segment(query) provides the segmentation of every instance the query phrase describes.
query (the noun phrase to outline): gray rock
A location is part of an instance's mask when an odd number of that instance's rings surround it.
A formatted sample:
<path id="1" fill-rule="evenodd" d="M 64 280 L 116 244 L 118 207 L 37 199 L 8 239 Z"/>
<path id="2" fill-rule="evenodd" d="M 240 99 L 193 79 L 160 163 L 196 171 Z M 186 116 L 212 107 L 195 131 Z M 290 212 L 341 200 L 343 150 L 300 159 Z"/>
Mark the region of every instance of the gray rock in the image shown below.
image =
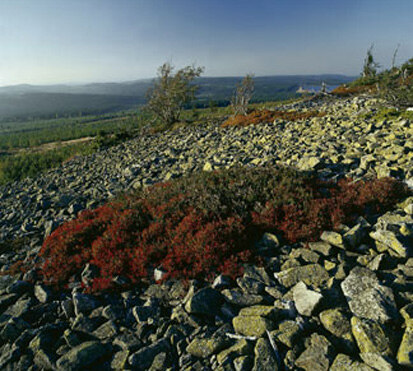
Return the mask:
<path id="1" fill-rule="evenodd" d="M 352 270 L 347 278 L 341 283 L 341 287 L 351 310 L 355 316 L 362 318 L 375 320 L 383 323 L 388 321 L 397 319 L 398 316 L 397 309 L 393 293 L 391 289 L 381 284 L 374 273 L 366 268 L 357 267 Z"/>
<path id="2" fill-rule="evenodd" d="M 189 298 L 185 305 L 185 309 L 188 313 L 193 314 L 201 314 L 209 316 L 216 314 L 220 308 L 223 303 L 224 299 L 220 292 L 211 288 L 205 288 L 196 292 L 193 296 Z"/>
<path id="3" fill-rule="evenodd" d="M 170 345 L 168 339 L 160 339 L 160 340 L 148 346 L 141 349 L 130 356 L 128 360 L 132 367 L 138 368 L 145 369 L 149 368 L 152 364 L 156 356 L 161 353 L 168 353 L 170 350 Z"/>
<path id="4" fill-rule="evenodd" d="M 89 368 L 94 364 L 107 355 L 109 350 L 108 347 L 101 343 L 96 341 L 89 341 L 79 345 L 72 349 L 57 360 L 56 365 L 59 370 L 71 370 Z"/>
<path id="5" fill-rule="evenodd" d="M 264 338 L 258 339 L 254 350 L 255 356 L 254 365 L 252 371 L 277 371 L 279 368 L 277 359 L 273 349 L 268 339 Z"/>
<path id="6" fill-rule="evenodd" d="M 34 294 L 38 301 L 42 303 L 44 303 L 48 302 L 51 298 L 52 295 L 50 290 L 45 286 L 40 284 L 36 284 L 34 288 Z"/>
<path id="7" fill-rule="evenodd" d="M 295 363 L 297 366 L 307 371 L 322 370 L 328 371 L 333 361 L 334 350 L 331 344 L 325 337 L 320 335 L 314 332 L 311 336 L 310 346 L 298 357 Z"/>
<path id="8" fill-rule="evenodd" d="M 307 286 L 303 282 L 299 282 L 298 284 L 293 287 L 293 296 L 296 308 L 298 312 L 302 315 L 308 316 L 312 316 L 317 307 L 320 303 L 323 298 L 321 294 L 311 290 L 307 289 Z"/>
<path id="9" fill-rule="evenodd" d="M 73 300 L 74 310 L 76 315 L 83 314 L 88 314 L 93 310 L 99 306 L 99 305 L 96 299 L 91 295 L 78 293 L 79 292 L 75 292 L 72 296 Z"/>

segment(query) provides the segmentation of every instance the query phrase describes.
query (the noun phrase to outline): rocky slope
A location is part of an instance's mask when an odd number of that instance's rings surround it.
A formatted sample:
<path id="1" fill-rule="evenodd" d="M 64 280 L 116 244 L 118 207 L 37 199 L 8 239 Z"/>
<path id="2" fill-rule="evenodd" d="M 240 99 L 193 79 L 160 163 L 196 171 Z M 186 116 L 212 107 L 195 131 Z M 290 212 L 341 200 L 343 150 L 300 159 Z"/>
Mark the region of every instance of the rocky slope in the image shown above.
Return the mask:
<path id="1" fill-rule="evenodd" d="M 395 370 L 413 366 L 413 260 L 411 256 L 413 228 L 413 199 L 409 198 L 393 212 L 366 220 L 360 218 L 356 225 L 343 226 L 340 233 L 325 231 L 320 242 L 310 244 L 309 248 L 299 245 L 289 246 L 280 244 L 276 235 L 265 234 L 257 247 L 266 261 L 265 268 L 250 266 L 235 283 L 218 276 L 212 286 L 194 281 L 188 289 L 180 282 L 146 286 L 118 294 L 86 295 L 75 281 L 70 291 L 57 293 L 37 282 L 29 284 L 28 279 L 36 279 L 31 270 L 24 275 L 0 277 L 0 369 L 97 369 L 279 370 Z M 35 257 L 44 236 L 63 221 L 72 218 L 82 209 L 95 206 L 121 192 L 196 171 L 205 171 L 234 165 L 257 166 L 268 164 L 289 164 L 331 179 L 346 173 L 356 178 L 372 175 L 383 176 L 394 175 L 412 185 L 412 123 L 407 120 L 374 121 L 360 118 L 360 114 L 376 110 L 377 100 L 359 97 L 352 99 L 299 103 L 287 107 L 301 110 L 316 109 L 327 112 L 327 116 L 303 122 L 276 122 L 253 127 L 221 129 L 217 124 L 140 137 L 85 158 L 77 158 L 37 179 L 27 180 L 0 188 L 0 239 L 3 243 L 0 261 L 3 273 L 17 259 Z M 25 236 L 15 251 L 10 251 L 10 240 Z M 94 273 L 92 267 L 84 267 L 83 280 Z"/>

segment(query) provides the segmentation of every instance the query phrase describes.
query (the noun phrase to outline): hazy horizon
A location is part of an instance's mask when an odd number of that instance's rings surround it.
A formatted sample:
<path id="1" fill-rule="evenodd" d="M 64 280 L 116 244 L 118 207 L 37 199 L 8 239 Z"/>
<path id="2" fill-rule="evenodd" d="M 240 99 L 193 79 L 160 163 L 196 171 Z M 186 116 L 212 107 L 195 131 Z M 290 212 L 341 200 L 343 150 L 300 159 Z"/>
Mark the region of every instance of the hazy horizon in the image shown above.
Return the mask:
<path id="1" fill-rule="evenodd" d="M 0 85 L 0 88 L 5 88 L 9 87 L 22 86 L 26 85 L 31 86 L 47 87 L 54 86 L 80 86 L 98 84 L 127 84 L 137 82 L 152 80 L 156 78 L 155 74 L 154 76 L 132 80 L 108 81 L 96 81 L 74 82 L 65 82 L 38 84 L 19 83 L 15 84 L 4 85 Z M 307 76 L 320 76 L 325 75 L 349 77 L 356 77 L 356 75 L 349 75 L 330 73 L 326 74 L 320 73 L 322 74 L 294 74 L 272 75 L 260 75 L 254 74 L 254 78 L 277 77 L 284 77 Z M 238 75 L 214 76 L 209 76 L 204 74 L 199 78 L 242 78 L 242 75 Z"/>
<path id="2" fill-rule="evenodd" d="M 241 76 L 250 73 L 260 76 L 308 75 L 333 74 L 352 76 L 359 75 L 367 49 L 373 42 L 375 59 L 385 68 L 390 66 L 395 47 L 400 43 L 397 64 L 413 57 L 413 23 L 410 18 L 413 13 L 413 1 L 359 0 L 338 1 L 332 0 L 249 1 L 243 0 L 209 1 L 177 0 L 135 0 L 89 0 L 85 1 L 41 0 L 1 0 L 0 5 L 0 86 L 27 84 L 34 85 L 78 85 L 94 83 L 127 82 L 155 77 L 157 68 L 166 61 L 170 61 L 178 68 L 194 63 L 205 67 L 204 77 Z"/>

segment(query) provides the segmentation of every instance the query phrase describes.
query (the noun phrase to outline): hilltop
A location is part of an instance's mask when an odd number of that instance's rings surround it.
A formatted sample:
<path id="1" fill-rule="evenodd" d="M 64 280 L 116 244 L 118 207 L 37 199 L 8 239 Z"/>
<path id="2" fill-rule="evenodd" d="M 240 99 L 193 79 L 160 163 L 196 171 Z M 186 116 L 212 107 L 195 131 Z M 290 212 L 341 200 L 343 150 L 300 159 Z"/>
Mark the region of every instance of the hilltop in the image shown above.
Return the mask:
<path id="1" fill-rule="evenodd" d="M 318 96 L 277 107 L 281 112 L 322 113 L 295 120 L 294 115 L 255 125 L 222 127 L 222 120 L 155 133 L 143 133 L 137 137 L 87 156 L 79 156 L 37 178 L 30 178 L 0 186 L 0 238 L 2 242 L 0 311 L 1 368 L 77 369 L 81 367 L 113 369 L 213 369 L 224 370 L 299 369 L 310 370 L 375 369 L 386 370 L 399 369 L 412 364 L 412 254 L 413 201 L 408 187 L 412 187 L 413 118 L 410 111 L 394 109 L 378 98 L 362 95 L 342 98 Z M 99 274 L 94 264 L 82 264 L 59 291 L 45 284 L 38 267 L 48 255 L 39 256 L 45 237 L 52 235 L 50 241 L 63 241 L 56 256 L 69 267 L 69 260 L 57 254 L 73 245 L 64 245 L 67 236 L 58 227 L 75 219 L 81 210 L 97 208 L 124 192 L 144 194 L 155 184 L 182 179 L 184 184 L 203 172 L 206 178 L 237 166 L 250 170 L 280 166 L 297 168 L 297 180 L 304 176 L 314 177 L 332 184 L 349 179 L 349 201 L 360 204 L 364 214 L 348 216 L 346 223 L 324 231 L 312 242 L 289 242 L 287 231 L 265 230 L 250 247 L 261 257 L 257 262 L 248 262 L 242 275 L 234 279 L 218 274 L 210 281 L 199 279 L 187 283 L 176 279 L 155 283 L 166 272 L 157 268 L 148 279 L 130 287 L 126 276 L 119 275 L 112 280 L 119 291 L 90 293 L 87 288 Z M 370 185 L 370 195 L 362 191 L 363 184 Z M 400 182 L 386 180 L 389 176 L 397 178 Z M 368 183 L 378 177 L 378 183 Z"/>

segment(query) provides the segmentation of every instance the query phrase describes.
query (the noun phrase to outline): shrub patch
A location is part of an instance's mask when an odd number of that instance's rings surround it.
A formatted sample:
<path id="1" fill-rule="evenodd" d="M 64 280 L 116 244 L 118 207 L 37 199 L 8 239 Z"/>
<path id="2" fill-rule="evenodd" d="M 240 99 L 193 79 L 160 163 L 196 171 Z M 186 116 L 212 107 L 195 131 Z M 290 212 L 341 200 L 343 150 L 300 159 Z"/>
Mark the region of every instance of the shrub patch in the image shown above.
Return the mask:
<path id="1" fill-rule="evenodd" d="M 325 112 L 309 111 L 305 112 L 285 111 L 272 111 L 264 109 L 265 110 L 255 110 L 246 115 L 241 114 L 232 116 L 227 119 L 222 125 L 222 127 L 233 126 L 242 126 L 255 125 L 263 123 L 268 123 L 272 122 L 276 119 L 280 119 L 290 121 L 295 121 L 308 119 L 314 117 L 320 117 L 325 116 Z"/>
<path id="2" fill-rule="evenodd" d="M 95 210 L 82 212 L 78 218 L 64 224 L 55 230 L 45 241 L 40 252 L 43 262 L 39 269 L 46 283 L 63 286 L 75 275 L 79 274 L 87 262 L 99 267 L 99 273 L 89 290 L 94 291 L 113 288 L 113 278 L 120 275 L 128 278 L 134 284 L 152 277 L 153 268 L 161 267 L 166 273 L 165 278 L 188 278 L 211 279 L 218 272 L 235 277 L 242 273 L 242 264 L 253 259 L 253 241 L 265 231 L 279 233 L 288 243 L 317 240 L 323 230 L 332 230 L 342 223 L 351 223 L 357 216 L 388 209 L 407 194 L 408 190 L 402 183 L 390 178 L 353 182 L 346 178 L 336 183 L 322 181 L 287 168 L 238 168 L 208 173 L 197 174 L 171 182 L 162 183 L 132 194 L 126 195 Z"/>

